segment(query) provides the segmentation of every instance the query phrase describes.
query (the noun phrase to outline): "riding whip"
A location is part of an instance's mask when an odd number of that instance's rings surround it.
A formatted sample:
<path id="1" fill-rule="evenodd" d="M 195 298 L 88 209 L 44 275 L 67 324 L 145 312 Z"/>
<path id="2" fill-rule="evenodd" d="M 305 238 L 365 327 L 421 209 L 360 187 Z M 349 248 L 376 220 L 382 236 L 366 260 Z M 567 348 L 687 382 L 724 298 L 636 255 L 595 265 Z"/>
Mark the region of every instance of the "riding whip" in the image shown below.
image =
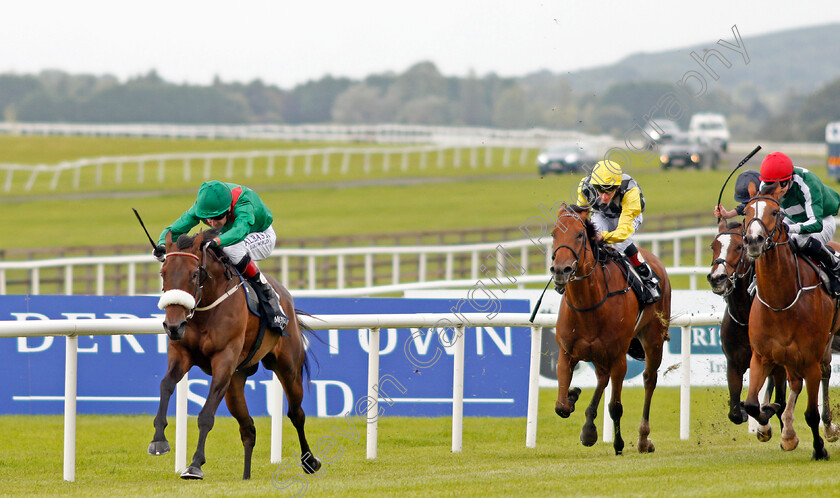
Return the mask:
<path id="1" fill-rule="evenodd" d="M 721 189 L 716 207 L 720 205 L 722 197 L 722 195 L 726 185 L 733 174 L 747 162 L 762 148 L 759 144 L 755 149 L 751 151 L 748 155 L 744 157 L 728 176 Z M 722 218 L 718 218 L 718 222 L 719 220 Z"/>
<path id="2" fill-rule="evenodd" d="M 529 322 L 533 323 L 536 315 L 539 309 L 544 295 L 549 285 L 552 281 L 554 279 L 549 279 L 549 281 L 546 285 L 541 294 L 535 305 L 534 309 L 530 317 Z"/>
<path id="3" fill-rule="evenodd" d="M 136 216 L 148 239 L 154 250 L 158 247 L 157 246 L 154 242 L 145 226 L 137 210 L 133 208 L 132 209 L 133 211 Z"/>

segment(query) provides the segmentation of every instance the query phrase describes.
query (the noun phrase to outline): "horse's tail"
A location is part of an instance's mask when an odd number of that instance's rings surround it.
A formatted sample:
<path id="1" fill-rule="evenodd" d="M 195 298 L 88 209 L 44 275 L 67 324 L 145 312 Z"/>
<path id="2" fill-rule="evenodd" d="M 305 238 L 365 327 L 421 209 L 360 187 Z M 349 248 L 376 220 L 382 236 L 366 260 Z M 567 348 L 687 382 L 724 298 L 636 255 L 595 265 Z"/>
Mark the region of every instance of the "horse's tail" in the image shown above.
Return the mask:
<path id="1" fill-rule="evenodd" d="M 309 383 L 311 376 L 311 365 L 310 361 L 314 359 L 316 366 L 321 367 L 311 348 L 307 348 L 304 357 L 302 374 L 304 379 Z M 314 329 L 303 323 L 298 320 L 298 324 L 301 331 L 302 339 L 305 335 L 306 340 L 310 342 L 313 337 L 323 344 L 325 343 L 322 338 L 315 333 Z M 295 309 L 296 316 L 306 316 L 311 317 L 314 316 L 300 309 Z"/>

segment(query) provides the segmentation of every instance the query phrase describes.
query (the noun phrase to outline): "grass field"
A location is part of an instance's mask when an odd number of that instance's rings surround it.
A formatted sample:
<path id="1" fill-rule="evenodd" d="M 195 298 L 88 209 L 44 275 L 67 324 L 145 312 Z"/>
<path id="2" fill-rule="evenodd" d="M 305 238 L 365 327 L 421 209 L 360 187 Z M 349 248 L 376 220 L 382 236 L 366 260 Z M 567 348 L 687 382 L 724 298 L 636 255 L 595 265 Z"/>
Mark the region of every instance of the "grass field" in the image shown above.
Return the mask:
<path id="1" fill-rule="evenodd" d="M 76 483 L 62 481 L 62 420 L 60 416 L 0 416 L 0 471 L 4 495 L 257 496 L 417 496 L 699 496 L 836 495 L 840 443 L 827 443 L 827 449 L 834 459 L 825 463 L 810 461 L 812 438 L 803 421 L 804 395 L 796 413 L 796 427 L 802 442 L 792 453 L 780 450 L 778 431 L 770 443 L 759 443 L 744 425 L 735 426 L 726 419 L 726 393 L 724 388 L 692 388 L 691 437 L 686 442 L 679 439 L 679 388 L 658 388 L 654 396 L 651 424 L 656 453 L 640 455 L 635 450 L 643 393 L 641 387 L 624 390 L 623 436 L 627 445 L 623 456 L 614 456 L 611 444 L 599 443 L 588 449 L 577 440 L 592 390 L 585 390 L 574 415 L 562 420 L 553 413 L 555 390 L 543 389 L 540 394 L 537 448 L 525 448 L 525 419 L 467 418 L 464 424 L 463 452 L 452 454 L 450 418 L 381 418 L 377 460 L 365 459 L 365 426 L 356 420 L 357 439 L 339 434 L 352 432 L 345 419 L 309 417 L 306 428 L 311 445 L 328 436 L 336 443 L 319 477 L 305 476 L 296 465 L 297 441 L 290 423 L 284 420 L 284 461 L 280 464 L 269 463 L 269 419 L 256 419 L 258 436 L 251 481 L 241 482 L 242 449 L 234 419 L 220 416 L 208 439 L 204 481 L 181 481 L 174 472 L 174 453 L 159 457 L 148 456 L 145 451 L 152 434 L 152 416 L 79 416 L 78 425 Z M 196 437 L 195 418 L 190 418 L 188 459 L 193 454 Z M 603 421 L 596 420 L 600 435 Z M 173 440 L 171 425 L 167 432 Z"/>

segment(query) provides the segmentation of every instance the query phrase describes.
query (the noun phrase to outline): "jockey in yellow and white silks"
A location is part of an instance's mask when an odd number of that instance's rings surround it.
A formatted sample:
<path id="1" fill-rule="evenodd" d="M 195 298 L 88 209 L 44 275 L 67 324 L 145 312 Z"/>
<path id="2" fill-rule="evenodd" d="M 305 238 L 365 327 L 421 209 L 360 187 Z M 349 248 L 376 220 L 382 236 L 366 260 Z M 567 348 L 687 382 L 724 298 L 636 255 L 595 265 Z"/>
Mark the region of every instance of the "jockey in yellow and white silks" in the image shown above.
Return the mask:
<path id="1" fill-rule="evenodd" d="M 633 236 L 642 224 L 645 201 L 639 185 L 630 175 L 624 174 L 620 165 L 612 161 L 600 161 L 593 169 L 591 174 L 580 181 L 578 188 L 578 205 L 587 206 L 591 209 L 590 218 L 603 241 L 624 254 L 645 283 L 647 294 L 645 301 L 650 304 L 659 300 L 659 293 L 657 283 L 650 268 L 633 242 Z"/>

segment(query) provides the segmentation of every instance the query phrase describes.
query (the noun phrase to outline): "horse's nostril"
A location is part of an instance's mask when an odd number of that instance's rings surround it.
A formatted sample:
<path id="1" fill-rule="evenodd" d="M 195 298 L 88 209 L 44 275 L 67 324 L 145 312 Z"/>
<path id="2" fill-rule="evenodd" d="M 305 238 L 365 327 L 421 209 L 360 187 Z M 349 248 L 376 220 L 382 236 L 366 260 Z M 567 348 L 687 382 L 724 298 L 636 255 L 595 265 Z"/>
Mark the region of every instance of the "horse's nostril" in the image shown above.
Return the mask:
<path id="1" fill-rule="evenodd" d="M 550 271 L 553 275 L 556 271 L 554 266 L 553 266 L 550 267 Z"/>

